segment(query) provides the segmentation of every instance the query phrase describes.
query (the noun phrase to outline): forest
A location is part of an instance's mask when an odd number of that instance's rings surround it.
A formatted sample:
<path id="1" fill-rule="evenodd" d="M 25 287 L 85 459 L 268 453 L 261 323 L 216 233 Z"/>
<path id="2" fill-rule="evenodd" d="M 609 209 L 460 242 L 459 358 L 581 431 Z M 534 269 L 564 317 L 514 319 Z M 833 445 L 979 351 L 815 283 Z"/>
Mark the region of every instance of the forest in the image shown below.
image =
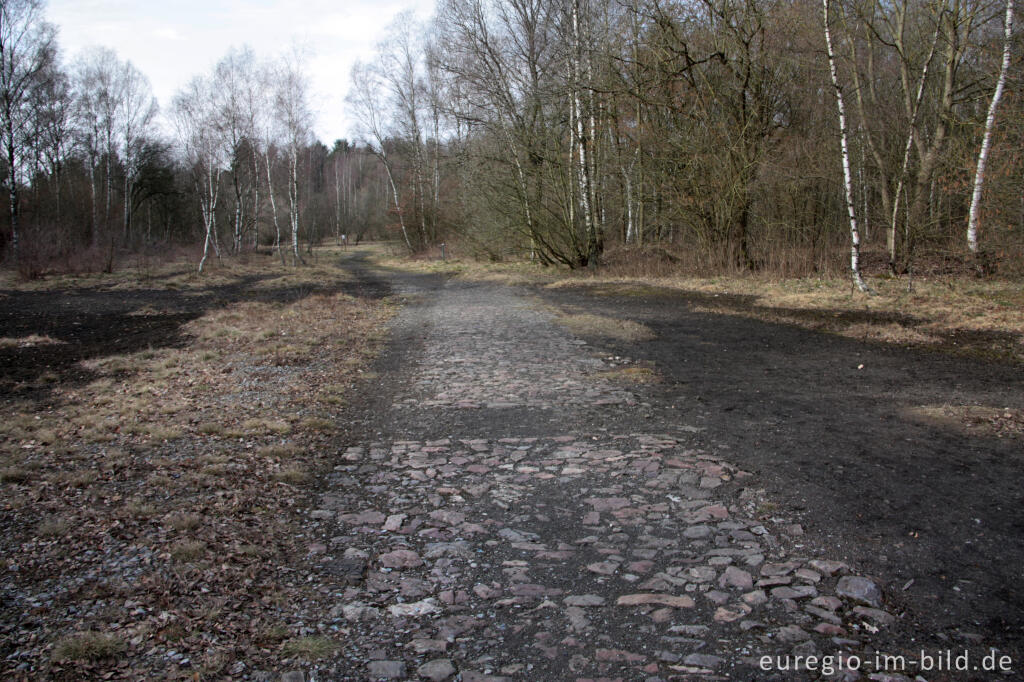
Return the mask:
<path id="1" fill-rule="evenodd" d="M 619 259 L 663 263 L 697 273 L 764 271 L 783 275 L 838 274 L 862 267 L 875 274 L 975 272 L 1017 274 L 1024 254 L 1024 113 L 1021 36 L 1014 28 L 1013 0 L 813 0 L 440 0 L 428 22 L 401 13 L 382 29 L 378 51 L 353 67 L 346 103 L 359 131 L 329 145 L 313 138 L 315 98 L 298 49 L 264 60 L 249 46 L 229 47 L 210 73 L 196 75 L 170 102 L 157 103 L 145 74 L 109 49 L 97 48 L 66 58 L 42 0 L 2 0 L 0 99 L 3 184 L 10 202 L 0 226 L 3 261 L 29 279 L 60 271 L 111 271 L 127 254 L 189 252 L 200 270 L 208 260 L 269 248 L 298 265 L 309 248 L 330 239 L 390 238 L 417 254 L 444 244 L 485 260 L 525 259 L 572 268 L 591 268 Z"/>

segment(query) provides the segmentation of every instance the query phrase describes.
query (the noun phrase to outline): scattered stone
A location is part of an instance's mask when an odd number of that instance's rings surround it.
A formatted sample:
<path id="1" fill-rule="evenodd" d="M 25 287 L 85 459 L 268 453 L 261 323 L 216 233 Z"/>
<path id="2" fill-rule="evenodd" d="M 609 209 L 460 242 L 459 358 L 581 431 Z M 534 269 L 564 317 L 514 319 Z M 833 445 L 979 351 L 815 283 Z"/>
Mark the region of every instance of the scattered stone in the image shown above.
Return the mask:
<path id="1" fill-rule="evenodd" d="M 602 575 L 612 575 L 618 570 L 620 563 L 609 561 L 604 562 L 601 562 L 589 564 L 585 567 L 590 571 Z"/>
<path id="2" fill-rule="evenodd" d="M 831 576 L 841 572 L 845 572 L 849 570 L 848 565 L 842 562 L 837 561 L 813 560 L 809 562 L 810 567 L 817 571 L 826 575 Z"/>
<path id="3" fill-rule="evenodd" d="M 795 600 L 811 598 L 817 596 L 817 590 L 812 586 L 782 586 L 771 589 L 771 595 L 773 599 L 790 599 Z"/>
<path id="4" fill-rule="evenodd" d="M 853 609 L 853 613 L 874 623 L 879 625 L 886 626 L 892 625 L 896 620 L 894 616 L 882 610 L 868 607 L 859 606 Z"/>
<path id="5" fill-rule="evenodd" d="M 683 537 L 690 539 L 701 539 L 706 538 L 713 534 L 713 530 L 710 526 L 702 524 L 698 524 L 689 527 L 683 531 Z"/>
<path id="6" fill-rule="evenodd" d="M 648 605 L 653 604 L 667 606 L 675 608 L 692 608 L 695 604 L 694 600 L 687 596 L 676 596 L 665 594 L 643 593 L 639 593 L 620 596 L 615 603 L 620 606 L 627 606 Z"/>
<path id="7" fill-rule="evenodd" d="M 731 587 L 743 590 L 751 590 L 753 587 L 753 580 L 751 574 L 746 571 L 733 566 L 728 566 L 718 582 L 721 587 Z"/>
<path id="8" fill-rule="evenodd" d="M 698 666 L 704 668 L 714 669 L 722 665 L 726 661 L 722 657 L 706 654 L 693 653 L 687 656 L 683 662 L 687 665 Z"/>
<path id="9" fill-rule="evenodd" d="M 876 583 L 869 579 L 859 576 L 845 576 L 840 578 L 836 586 L 836 594 L 841 597 L 873 607 L 880 607 L 882 600 L 882 592 Z"/>
<path id="10" fill-rule="evenodd" d="M 383 527 L 385 531 L 393 532 L 399 530 L 407 517 L 407 514 L 395 514 L 387 517 Z"/>
<path id="11" fill-rule="evenodd" d="M 393 616 L 398 617 L 417 617 L 442 612 L 433 598 L 429 598 L 416 602 L 391 605 L 388 609 L 389 613 Z"/>
<path id="12" fill-rule="evenodd" d="M 592 594 L 588 594 L 584 595 L 574 595 L 565 597 L 563 601 L 567 606 L 586 607 L 590 607 L 601 606 L 605 604 L 605 598 L 601 596 Z"/>
<path id="13" fill-rule="evenodd" d="M 786 642 L 795 642 L 810 639 L 811 635 L 798 626 L 796 625 L 788 625 L 779 629 L 776 633 L 776 638 L 781 641 Z"/>
<path id="14" fill-rule="evenodd" d="M 642 655 L 629 652 L 623 650 L 598 648 L 595 653 L 595 660 L 599 661 L 618 662 L 637 663 L 645 661 L 646 657 Z"/>
<path id="15" fill-rule="evenodd" d="M 380 661 L 373 661 L 368 664 L 369 673 L 372 678 L 379 679 L 405 679 L 407 675 L 405 663 L 401 661 L 386 660 Z"/>
<path id="16" fill-rule="evenodd" d="M 415 568 L 422 565 L 423 561 L 417 553 L 410 550 L 400 549 L 378 556 L 378 562 L 382 567 L 396 569 L 406 569 Z"/>
<path id="17" fill-rule="evenodd" d="M 442 682 L 451 678 L 455 675 L 457 671 L 455 667 L 449 659 L 436 659 L 420 665 L 417 669 L 417 674 L 421 677 L 429 679 L 432 682 Z"/>

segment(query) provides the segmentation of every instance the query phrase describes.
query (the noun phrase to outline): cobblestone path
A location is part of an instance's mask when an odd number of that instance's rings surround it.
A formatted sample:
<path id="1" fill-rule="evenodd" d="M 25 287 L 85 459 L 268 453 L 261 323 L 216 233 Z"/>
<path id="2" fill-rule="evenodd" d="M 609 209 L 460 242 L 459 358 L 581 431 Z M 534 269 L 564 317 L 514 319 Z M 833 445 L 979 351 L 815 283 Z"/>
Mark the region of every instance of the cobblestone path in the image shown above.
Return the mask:
<path id="1" fill-rule="evenodd" d="M 830 558 L 829 548 L 809 536 L 758 489 L 758 481 L 698 438 L 698 427 L 628 419 L 648 401 L 642 386 L 614 383 L 598 351 L 571 335 L 517 292 L 500 286 L 455 284 L 423 294 L 400 314 L 396 329 L 419 333 L 423 350 L 401 357 L 406 369 L 369 442 L 352 443 L 341 455 L 327 491 L 310 514 L 310 526 L 326 541 L 314 549 L 325 584 L 336 600 L 329 631 L 347 644 L 338 658 L 315 674 L 317 679 L 543 680 L 820 679 L 820 663 L 804 672 L 781 669 L 813 655 L 856 656 L 862 672 L 829 679 L 856 679 L 868 673 L 891 616 L 877 582 Z"/>

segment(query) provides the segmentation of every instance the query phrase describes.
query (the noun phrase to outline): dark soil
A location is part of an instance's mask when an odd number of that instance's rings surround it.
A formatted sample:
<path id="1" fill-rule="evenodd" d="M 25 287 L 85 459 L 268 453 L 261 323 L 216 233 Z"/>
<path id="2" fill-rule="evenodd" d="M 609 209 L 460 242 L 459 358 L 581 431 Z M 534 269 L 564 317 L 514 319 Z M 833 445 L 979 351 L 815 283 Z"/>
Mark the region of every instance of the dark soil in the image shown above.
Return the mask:
<path id="1" fill-rule="evenodd" d="M 701 435 L 766 483 L 770 495 L 802 511 L 806 528 L 831 542 L 837 557 L 851 561 L 880 577 L 905 614 L 901 621 L 906 641 L 934 647 L 995 647 L 1012 655 L 1018 668 L 1024 655 L 1024 450 L 1020 439 L 968 434 L 956 424 L 921 423 L 904 417 L 906 409 L 924 405 L 982 405 L 1019 410 L 1024 404 L 1024 369 L 1018 364 L 983 361 L 886 345 L 857 342 L 834 335 L 732 315 L 689 312 L 690 305 L 707 305 L 707 295 L 609 296 L 607 292 L 537 290 L 549 302 L 646 324 L 658 335 L 652 342 L 624 344 L 594 339 L 594 343 L 653 366 L 664 380 L 651 391 L 657 397 L 648 413 L 632 415 L 635 420 L 700 424 L 708 429 Z"/>
<path id="2" fill-rule="evenodd" d="M 289 286 L 253 288 L 259 283 L 272 282 L 275 276 L 246 276 L 231 284 L 184 290 L 166 288 L 155 282 L 153 288 L 125 290 L 102 287 L 24 291 L 0 290 L 0 336 L 18 338 L 31 335 L 48 336 L 62 343 L 0 347 L 0 401 L 9 393 L 24 397 L 27 391 L 34 397 L 45 397 L 47 385 L 75 385 L 92 381 L 91 375 L 77 364 L 84 360 L 153 349 L 182 347 L 187 341 L 181 330 L 184 325 L 208 311 L 229 304 L 255 301 L 287 304 L 312 295 L 342 292 L 358 298 L 381 299 L 388 291 L 382 281 L 359 279 L 330 287 L 310 288 Z M 51 375 L 44 383 L 39 381 L 44 374 Z"/>

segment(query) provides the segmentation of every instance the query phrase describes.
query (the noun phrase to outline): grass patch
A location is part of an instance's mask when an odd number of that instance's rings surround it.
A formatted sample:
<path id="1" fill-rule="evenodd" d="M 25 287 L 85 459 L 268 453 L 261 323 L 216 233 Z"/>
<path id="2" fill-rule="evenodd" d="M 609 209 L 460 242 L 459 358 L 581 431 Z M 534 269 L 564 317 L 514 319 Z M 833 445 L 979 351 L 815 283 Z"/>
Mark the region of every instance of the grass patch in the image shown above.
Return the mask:
<path id="1" fill-rule="evenodd" d="M 67 520 L 62 518 L 54 518 L 43 521 L 36 527 L 36 533 L 39 537 L 48 538 L 57 538 L 65 536 L 72 527 L 71 523 Z"/>
<path id="2" fill-rule="evenodd" d="M 214 435 L 219 436 L 224 435 L 225 429 L 221 424 L 213 422 L 207 422 L 200 424 L 197 428 L 198 432 L 205 435 Z"/>
<path id="3" fill-rule="evenodd" d="M 652 369 L 645 367 L 621 367 L 610 370 L 599 372 L 597 376 L 613 381 L 624 383 L 637 384 L 651 384 L 660 382 L 660 376 Z"/>
<path id="4" fill-rule="evenodd" d="M 648 341 L 656 337 L 651 329 L 640 323 L 587 313 L 581 314 L 562 314 L 556 316 L 557 321 L 576 335 L 585 336 L 611 338 L 616 340 L 629 342 Z"/>
<path id="5" fill-rule="evenodd" d="M 170 553 L 173 559 L 179 562 L 193 562 L 199 559 L 205 554 L 206 548 L 206 544 L 201 541 L 182 540 L 173 544 L 170 549 Z"/>
<path id="6" fill-rule="evenodd" d="M 312 417 L 304 419 L 300 422 L 300 428 L 314 431 L 325 432 L 330 432 L 334 430 L 336 425 L 335 422 L 329 419 Z"/>
<path id="7" fill-rule="evenodd" d="M 340 647 L 339 643 L 332 639 L 321 636 L 309 636 L 287 640 L 282 646 L 282 653 L 286 656 L 311 661 L 321 660 L 330 656 Z"/>
<path id="8" fill-rule="evenodd" d="M 26 467 L 18 466 L 7 466 L 0 468 L 0 483 L 9 483 L 16 484 L 29 482 L 33 479 L 32 470 Z"/>
<path id="9" fill-rule="evenodd" d="M 44 335 L 33 334 L 23 337 L 16 338 L 12 337 L 0 337 L 0 348 L 11 348 L 20 347 L 22 348 L 35 346 L 64 344 L 66 342 Z"/>
<path id="10" fill-rule="evenodd" d="M 127 649 L 126 643 L 116 634 L 89 631 L 63 638 L 55 643 L 53 650 L 52 660 L 56 662 L 71 661 L 95 661 L 117 657 Z"/>
<path id="11" fill-rule="evenodd" d="M 257 452 L 260 457 L 271 459 L 291 459 L 301 454 L 302 450 L 300 447 L 294 444 L 276 444 L 259 448 Z"/>
<path id="12" fill-rule="evenodd" d="M 181 531 L 189 530 L 193 530 L 199 527 L 202 522 L 202 516 L 198 514 L 189 512 L 173 512 L 165 517 L 164 521 L 164 525 L 170 528 Z"/>
<path id="13" fill-rule="evenodd" d="M 917 406 L 904 410 L 904 416 L 913 420 L 941 427 L 954 429 L 962 432 L 988 436 L 1018 438 L 1024 437 L 1024 410 L 1010 408 L 979 405 L 956 405 L 947 404 Z"/>
<path id="14" fill-rule="evenodd" d="M 306 483 L 311 479 L 311 475 L 308 470 L 302 467 L 290 466 L 273 473 L 273 480 L 293 485 L 300 485 Z"/>

